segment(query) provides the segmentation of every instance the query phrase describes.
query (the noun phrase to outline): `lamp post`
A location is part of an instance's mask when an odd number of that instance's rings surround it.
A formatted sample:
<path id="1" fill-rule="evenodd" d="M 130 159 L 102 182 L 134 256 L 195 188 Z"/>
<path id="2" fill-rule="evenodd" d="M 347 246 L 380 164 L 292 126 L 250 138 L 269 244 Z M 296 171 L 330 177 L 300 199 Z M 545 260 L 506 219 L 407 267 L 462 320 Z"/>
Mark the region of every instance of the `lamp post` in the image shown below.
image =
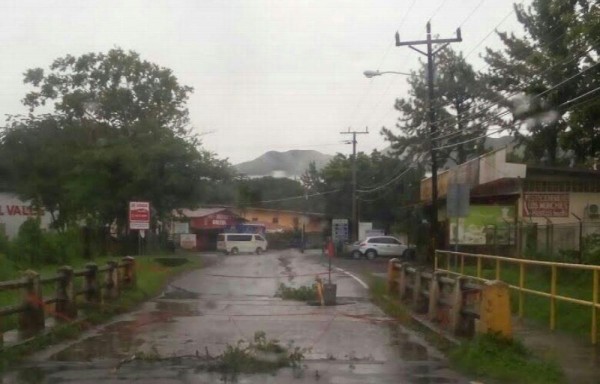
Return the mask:
<path id="1" fill-rule="evenodd" d="M 410 73 L 394 71 L 386 71 L 380 72 L 379 70 L 375 71 L 369 70 L 367 70 L 362 73 L 368 78 L 371 78 L 376 76 L 380 76 L 384 74 L 397 74 L 409 76 L 411 75 Z"/>

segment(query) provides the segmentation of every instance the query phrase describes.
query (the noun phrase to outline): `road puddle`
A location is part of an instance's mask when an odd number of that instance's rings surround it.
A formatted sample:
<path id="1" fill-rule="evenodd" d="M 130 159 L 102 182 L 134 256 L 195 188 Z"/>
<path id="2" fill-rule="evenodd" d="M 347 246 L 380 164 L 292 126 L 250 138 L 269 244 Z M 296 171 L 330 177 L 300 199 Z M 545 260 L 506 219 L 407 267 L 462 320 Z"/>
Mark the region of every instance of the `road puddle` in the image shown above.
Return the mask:
<path id="1" fill-rule="evenodd" d="M 410 361 L 426 361 L 431 359 L 428 351 L 426 347 L 420 344 L 414 342 L 406 341 L 398 344 L 398 351 L 400 356 L 403 360 Z"/>
<path id="2" fill-rule="evenodd" d="M 162 294 L 161 298 L 165 299 L 182 300 L 191 300 L 196 299 L 200 297 L 200 293 L 190 291 L 174 285 L 169 284 L 166 290 Z"/>
<path id="3" fill-rule="evenodd" d="M 197 308 L 197 303 L 190 303 L 175 301 L 170 301 L 158 300 L 156 303 L 156 311 L 165 314 L 167 314 L 171 317 L 179 317 L 194 316 L 198 316 L 202 314 Z"/>
<path id="4" fill-rule="evenodd" d="M 394 346 L 399 356 L 402 360 L 410 362 L 415 361 L 435 361 L 439 360 L 437 353 L 433 352 L 415 333 L 400 326 L 390 326 L 391 340 L 390 345 Z"/>
<path id="5" fill-rule="evenodd" d="M 138 336 L 147 331 L 151 327 L 175 321 L 177 317 L 194 316 L 201 315 L 196 303 L 157 300 L 155 304 L 155 311 L 136 313 L 134 320 L 117 322 L 104 327 L 100 334 L 88 337 L 50 356 L 50 360 L 59 361 L 92 361 L 102 359 L 120 359 L 128 357 L 139 350 L 146 342 Z"/>
<path id="6" fill-rule="evenodd" d="M 122 358 L 127 357 L 134 353 L 144 342 L 143 340 L 138 338 L 133 325 L 134 322 L 124 321 L 108 325 L 101 334 L 87 338 L 51 356 L 49 360 L 62 361 L 90 361 L 107 358 Z"/>

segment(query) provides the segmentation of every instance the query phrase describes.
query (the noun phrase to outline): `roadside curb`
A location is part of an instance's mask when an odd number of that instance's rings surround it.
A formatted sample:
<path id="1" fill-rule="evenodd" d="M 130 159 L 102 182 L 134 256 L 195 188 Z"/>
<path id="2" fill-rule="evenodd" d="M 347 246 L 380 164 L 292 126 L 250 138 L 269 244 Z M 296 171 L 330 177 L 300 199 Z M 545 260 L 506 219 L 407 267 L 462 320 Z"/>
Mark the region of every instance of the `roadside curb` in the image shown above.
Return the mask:
<path id="1" fill-rule="evenodd" d="M 453 336 L 448 332 L 438 327 L 433 323 L 431 321 L 427 320 L 409 310 L 409 314 L 412 319 L 418 323 L 431 331 L 439 336 L 443 337 L 448 341 L 456 345 L 460 345 L 461 341 L 457 338 Z"/>

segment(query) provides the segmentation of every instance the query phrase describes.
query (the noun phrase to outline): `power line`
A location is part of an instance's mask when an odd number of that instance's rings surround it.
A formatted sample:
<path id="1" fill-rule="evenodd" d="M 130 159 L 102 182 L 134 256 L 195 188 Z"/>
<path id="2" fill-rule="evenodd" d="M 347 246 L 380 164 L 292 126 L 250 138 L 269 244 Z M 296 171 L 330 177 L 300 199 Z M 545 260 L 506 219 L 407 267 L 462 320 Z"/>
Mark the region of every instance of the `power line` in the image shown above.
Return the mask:
<path id="1" fill-rule="evenodd" d="M 413 0 L 407 9 L 407 10 L 401 20 L 398 29 L 399 29 L 402 27 L 406 19 L 406 18 L 412 9 L 416 2 L 416 0 Z M 390 44 L 393 45 L 393 44 L 394 43 Z"/>
<path id="2" fill-rule="evenodd" d="M 493 28 L 476 46 L 467 53 L 464 59 L 468 58 L 484 41 L 488 39 L 491 34 L 495 32 L 497 28 L 507 20 L 507 18 L 515 12 L 513 8 L 502 20 L 502 21 Z M 554 43 L 567 34 L 567 30 L 553 40 L 542 45 L 537 49 L 546 48 Z M 557 25 L 545 34 L 550 34 L 560 28 L 560 25 Z M 485 64 L 474 71 L 479 72 L 485 68 L 490 66 L 490 64 Z M 447 103 L 444 103 L 446 104 L 441 104 L 435 107 L 442 108 L 451 104 Z M 527 59 L 538 53 L 535 51 L 528 55 L 525 59 Z"/>
<path id="3" fill-rule="evenodd" d="M 473 15 L 481 6 L 485 1 L 486 0 L 481 0 L 477 5 L 459 25 L 459 28 L 463 26 Z"/>
<path id="4" fill-rule="evenodd" d="M 310 194 L 306 194 L 289 197 L 277 199 L 259 201 L 258 203 L 268 203 L 286 201 L 298 199 L 304 199 L 319 196 L 333 193 L 341 191 L 341 189 L 334 189 L 336 190 L 332 190 L 323 192 L 319 192 Z"/>
<path id="5" fill-rule="evenodd" d="M 373 79 L 370 79 L 369 84 L 367 88 L 355 106 L 350 119 L 350 124 L 351 126 L 358 111 L 359 111 L 367 96 L 370 92 L 372 88 L 373 83 Z M 379 71 L 391 49 L 393 45 L 393 42 L 390 42 L 380 60 L 376 69 Z M 416 0 L 413 0 L 402 17 L 402 18 L 398 27 L 399 29 L 403 26 L 406 19 L 416 2 Z"/>
<path id="6" fill-rule="evenodd" d="M 598 64 L 597 63 L 574 75 L 562 82 L 546 90 L 539 94 L 534 95 L 533 98 L 536 98 L 558 87 L 580 75 Z M 540 76 L 552 69 L 562 64 L 565 64 L 575 60 L 584 55 L 594 48 L 589 48 L 579 56 L 566 60 L 566 59 L 548 68 L 537 76 Z M 433 140 L 439 140 L 463 134 L 467 131 L 472 129 L 477 126 L 466 127 L 464 130 L 449 133 L 445 135 L 433 137 Z M 470 118 L 475 118 L 481 116 L 483 116 L 484 112 L 494 107 L 499 106 L 499 103 L 490 101 L 487 107 L 480 111 Z M 495 98 L 499 101 L 513 96 L 524 91 L 520 89 L 520 90 Z M 530 86 L 534 81 L 538 81 L 540 79 L 537 79 L 525 84 Z M 439 121 L 452 121 L 448 118 Z M 444 127 L 448 128 L 452 126 L 447 125 Z"/>
<path id="7" fill-rule="evenodd" d="M 381 104 L 383 100 L 383 97 L 387 94 L 398 78 L 396 75 L 393 80 L 388 83 L 388 85 L 373 108 L 371 114 L 366 117 L 361 125 L 365 125 L 373 115 Z"/>
<path id="8" fill-rule="evenodd" d="M 457 143 L 454 143 L 446 145 L 433 148 L 433 150 L 439 150 L 448 148 L 464 144 L 469 142 L 478 140 L 489 136 L 493 134 L 501 132 L 505 128 L 500 128 L 492 132 L 475 138 L 473 138 Z M 591 94 L 599 91 L 600 87 L 598 87 L 564 103 L 558 106 L 560 107 L 568 105 L 576 100 L 581 99 Z M 570 79 L 568 79 L 554 86 L 554 88 L 563 84 Z M 591 68 L 599 64 L 600 62 L 594 65 L 587 68 L 586 70 Z M 551 91 L 547 90 L 535 96 L 539 96 L 545 92 Z M 582 104 L 590 101 L 591 100 L 586 100 L 580 103 Z M 502 113 L 507 114 L 511 112 L 508 110 Z M 584 73 L 583 71 L 578 74 Z M 573 106 L 579 105 L 578 103 Z"/>
<path id="9" fill-rule="evenodd" d="M 600 91 L 600 87 L 595 88 L 585 93 L 567 101 L 559 105 L 558 107 L 564 107 L 575 102 L 588 96 L 599 91 Z"/>
<path id="10" fill-rule="evenodd" d="M 359 201 L 366 202 L 373 202 L 384 198 L 388 196 L 391 191 L 393 191 L 394 190 L 390 188 L 385 190 L 376 197 L 367 199 L 363 197 L 359 196 L 358 199 Z"/>
<path id="11" fill-rule="evenodd" d="M 411 165 L 401 173 L 387 182 L 377 187 L 371 189 L 365 190 L 359 190 L 356 192 L 366 194 L 375 192 L 384 188 L 398 180 L 412 169 L 414 168 L 414 165 Z"/>
<path id="12" fill-rule="evenodd" d="M 540 73 L 536 76 L 540 76 L 554 68 L 560 65 L 568 63 L 576 60 L 590 51 L 596 48 L 592 47 L 590 48 L 586 48 L 579 56 L 573 57 L 571 56 L 560 61 L 545 69 Z M 567 32 L 563 32 L 562 34 L 557 37 L 553 40 L 539 47 L 540 48 L 548 47 L 561 38 L 567 34 Z M 446 103 L 440 103 L 434 106 L 436 108 L 444 108 L 452 105 L 451 101 Z M 485 64 L 473 72 L 480 73 L 483 69 L 490 66 L 490 64 Z M 539 52 L 535 51 L 526 56 L 525 60 L 529 58 L 538 53 Z M 520 92 L 521 91 L 516 91 L 511 94 L 504 96 L 504 98 L 507 98 Z M 439 122 L 452 120 L 452 117 L 439 120 Z M 491 101 L 485 104 L 493 106 L 497 103 Z M 525 84 L 532 84 L 534 81 L 538 81 L 540 79 L 535 79 Z M 554 32 L 560 25 L 552 29 L 549 33 Z M 478 113 L 481 114 L 490 108 L 486 108 Z M 499 102 L 501 100 L 501 96 L 497 98 Z M 596 42 L 600 41 L 598 38 L 593 44 Z M 466 59 L 469 55 L 465 56 L 465 60 Z M 493 29 L 490 33 L 494 31 Z"/>
<path id="13" fill-rule="evenodd" d="M 560 61 L 545 69 L 538 74 L 533 75 L 539 77 L 560 65 L 569 63 L 578 59 L 589 52 L 596 48 L 592 47 L 584 49 L 577 57 L 570 56 Z M 512 96 L 517 94 L 523 90 L 519 90 L 507 95 L 495 98 L 500 101 L 502 97 L 505 99 Z M 435 107 L 439 108 L 443 108 L 452 104 L 450 103 L 443 103 Z M 560 38 L 566 34 L 564 33 L 558 37 L 546 45 L 550 45 Z M 497 103 L 491 101 L 483 105 L 493 106 Z M 534 79 L 526 83 L 526 85 L 529 85 L 536 81 L 540 80 L 539 79 Z M 536 51 L 527 56 L 526 59 L 537 53 Z M 450 121 L 452 118 L 447 118 L 439 121 Z M 481 114 L 490 108 L 486 108 L 478 113 Z M 600 41 L 598 38 L 593 44 Z M 480 72 L 483 67 L 476 71 Z"/>
<path id="14" fill-rule="evenodd" d="M 475 47 L 469 51 L 465 57 L 465 59 L 471 55 L 477 48 L 493 34 L 499 26 L 500 26 L 515 12 L 513 7 L 510 12 L 506 14 L 503 18 L 483 39 L 478 42 Z M 478 4 L 462 22 L 460 23 L 459 28 L 466 23 L 481 6 L 485 0 L 481 0 Z M 565 32 L 556 38 L 552 41 L 545 44 L 540 47 L 548 46 L 552 44 L 567 33 Z M 379 121 L 381 122 L 395 110 L 392 109 L 385 114 Z M 442 108 L 450 105 L 449 103 L 445 103 L 436 106 L 436 108 Z M 478 69 L 476 72 L 480 72 L 483 68 L 490 66 L 487 64 Z M 549 33 L 555 32 L 554 31 L 561 26 L 559 25 L 552 29 Z M 527 57 L 529 58 L 537 52 L 533 52 Z M 382 124 L 379 123 L 375 125 Z"/>
<path id="15" fill-rule="evenodd" d="M 432 15 L 430 16 L 429 21 L 431 21 L 437 14 L 445 4 L 448 1 L 446 0 L 442 0 L 440 4 L 434 11 Z"/>
<path id="16" fill-rule="evenodd" d="M 558 36 L 553 40 L 539 46 L 538 49 L 547 48 L 553 44 L 561 38 L 568 34 L 568 31 L 565 31 Z M 473 52 L 483 41 L 487 40 L 492 33 L 496 31 L 497 25 L 483 40 L 478 43 L 478 45 L 473 48 L 465 57 L 465 59 L 470 56 Z M 543 35 L 549 35 L 556 31 L 557 29 L 561 27 L 561 24 L 557 24 L 557 25 Z M 490 66 L 490 64 L 485 64 L 478 68 L 476 72 L 480 72 L 483 69 Z M 524 58 L 527 59 L 533 56 L 538 51 L 535 51 Z M 514 8 L 507 16 L 509 16 L 515 12 Z M 506 20 L 504 20 L 500 23 L 502 23 Z"/>
<path id="17" fill-rule="evenodd" d="M 505 128 L 500 128 L 490 133 L 477 137 L 466 140 L 458 143 L 454 143 L 437 147 L 432 148 L 432 151 L 436 151 L 439 150 L 453 147 L 467 143 L 473 141 L 479 140 L 487 137 L 493 134 L 501 132 Z"/>
<path id="18" fill-rule="evenodd" d="M 466 54 L 465 59 L 469 57 L 477 48 L 495 32 L 497 27 L 499 27 L 506 22 L 511 15 L 515 12 L 514 7 L 510 12 L 506 14 L 500 22 L 481 40 Z"/>
<path id="19" fill-rule="evenodd" d="M 389 173 L 394 174 L 395 174 L 401 171 L 401 169 L 405 167 L 404 164 L 400 163 L 399 163 L 395 169 L 393 170 L 394 171 Z M 362 189 L 369 189 L 374 188 L 379 185 L 379 184 L 368 186 L 358 184 L 358 187 Z M 374 177 L 373 173 L 371 176 Z M 394 175 L 393 177 L 395 177 Z"/>

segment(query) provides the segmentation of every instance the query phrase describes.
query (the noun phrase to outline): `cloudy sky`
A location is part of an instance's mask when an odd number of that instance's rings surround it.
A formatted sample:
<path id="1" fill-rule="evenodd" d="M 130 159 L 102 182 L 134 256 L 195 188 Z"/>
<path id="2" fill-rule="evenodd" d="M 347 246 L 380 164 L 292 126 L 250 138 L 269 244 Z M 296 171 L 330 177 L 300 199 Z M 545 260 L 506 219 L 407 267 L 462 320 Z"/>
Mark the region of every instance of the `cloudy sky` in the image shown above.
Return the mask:
<path id="1" fill-rule="evenodd" d="M 433 32 L 443 37 L 453 37 L 457 27 L 462 23 L 463 43 L 452 45 L 466 54 L 477 69 L 485 65 L 478 56 L 485 46 L 499 47 L 498 39 L 491 31 L 495 28 L 520 31 L 509 0 L 173 0 L 75 0 L 1 0 L 0 7 L 3 21 L 0 25 L 0 115 L 26 112 L 20 101 L 29 88 L 22 84 L 22 74 L 27 68 L 48 66 L 53 59 L 68 54 L 76 55 L 118 47 L 137 51 L 143 58 L 173 69 L 182 84 L 193 86 L 195 91 L 189 102 L 192 124 L 203 136 L 204 146 L 235 163 L 256 157 L 268 150 L 313 149 L 328 153 L 351 151 L 340 132 L 349 128 L 362 129 L 368 126 L 371 133 L 360 137 L 359 150 L 383 149 L 387 145 L 379 133 L 381 126 L 392 126 L 397 116 L 392 107 L 395 98 L 406 93 L 404 76 L 390 75 L 368 79 L 361 74 L 368 69 L 407 71 L 417 68 L 419 55 L 406 47 L 393 47 L 394 33 L 398 30 L 403 40 L 424 39 L 426 22 L 431 18 Z"/>

